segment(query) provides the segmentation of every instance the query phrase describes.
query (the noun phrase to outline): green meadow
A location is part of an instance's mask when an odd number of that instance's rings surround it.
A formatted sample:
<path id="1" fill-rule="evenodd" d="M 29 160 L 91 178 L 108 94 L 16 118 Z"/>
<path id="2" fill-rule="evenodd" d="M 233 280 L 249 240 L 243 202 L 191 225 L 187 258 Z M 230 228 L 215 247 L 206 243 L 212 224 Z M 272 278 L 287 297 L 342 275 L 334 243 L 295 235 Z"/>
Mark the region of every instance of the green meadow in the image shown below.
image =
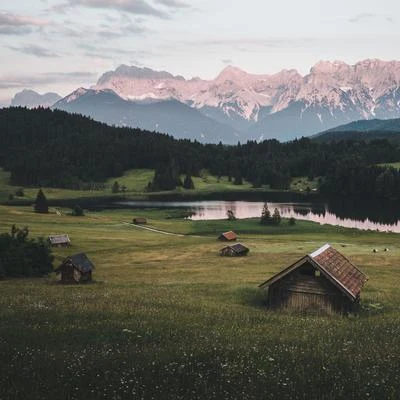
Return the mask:
<path id="1" fill-rule="evenodd" d="M 41 279 L 12 279 L 0 281 L 0 399 L 322 399 L 397 399 L 400 388 L 400 294 L 398 288 L 400 280 L 400 245 L 396 234 L 359 231 L 298 221 L 294 227 L 283 221 L 280 227 L 262 227 L 256 219 L 232 221 L 192 221 L 180 219 L 175 210 L 128 210 L 89 212 L 83 218 L 57 214 L 37 215 L 28 207 L 0 206 L 0 232 L 8 231 L 12 225 L 29 226 L 32 237 L 45 236 L 51 233 L 69 233 L 73 247 L 53 250 L 55 267 L 69 254 L 85 251 L 95 265 L 94 282 L 87 285 L 61 286 L 55 274 Z M 277 271 L 327 242 L 347 256 L 370 277 L 362 295 L 362 310 L 358 315 L 330 316 L 270 311 L 265 307 L 265 294 L 257 286 Z M 250 247 L 249 256 L 242 258 L 221 258 L 217 251 L 224 245 L 216 240 L 216 233 L 231 229 L 237 231 L 240 241 Z M 130 223 L 133 216 L 146 216 L 150 227 L 177 234 L 167 235 L 142 229 Z"/>

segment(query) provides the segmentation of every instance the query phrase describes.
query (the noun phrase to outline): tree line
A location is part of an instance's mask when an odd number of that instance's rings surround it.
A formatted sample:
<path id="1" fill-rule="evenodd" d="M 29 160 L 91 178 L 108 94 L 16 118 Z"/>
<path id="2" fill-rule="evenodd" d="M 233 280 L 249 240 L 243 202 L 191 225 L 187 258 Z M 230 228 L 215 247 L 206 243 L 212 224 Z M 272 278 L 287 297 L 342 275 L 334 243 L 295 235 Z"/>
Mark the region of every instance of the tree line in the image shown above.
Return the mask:
<path id="1" fill-rule="evenodd" d="M 148 168 L 156 170 L 154 179 L 149 186 L 149 190 L 168 190 L 185 183 L 180 181 L 181 174 L 188 177 L 186 185 L 191 188 L 190 176 L 199 176 L 201 169 L 208 169 L 214 176 L 227 176 L 235 183 L 239 184 L 245 179 L 257 187 L 268 185 L 273 189 L 288 189 L 293 177 L 306 176 L 310 178 L 321 177 L 321 191 L 327 194 L 335 194 L 389 198 L 400 198 L 400 173 L 394 169 L 374 166 L 379 163 L 400 161 L 400 149 L 398 144 L 386 140 L 358 141 L 342 141 L 327 143 L 319 143 L 306 137 L 285 143 L 274 140 L 267 140 L 260 143 L 252 141 L 234 146 L 206 144 L 188 140 L 177 140 L 168 135 L 128 128 L 119 128 L 96 122 L 89 118 L 60 111 L 40 108 L 33 110 L 19 107 L 0 109 L 0 166 L 11 172 L 11 184 L 25 186 L 45 186 L 78 189 L 87 189 L 103 188 L 105 179 L 122 175 L 125 170 L 136 168 Z"/>

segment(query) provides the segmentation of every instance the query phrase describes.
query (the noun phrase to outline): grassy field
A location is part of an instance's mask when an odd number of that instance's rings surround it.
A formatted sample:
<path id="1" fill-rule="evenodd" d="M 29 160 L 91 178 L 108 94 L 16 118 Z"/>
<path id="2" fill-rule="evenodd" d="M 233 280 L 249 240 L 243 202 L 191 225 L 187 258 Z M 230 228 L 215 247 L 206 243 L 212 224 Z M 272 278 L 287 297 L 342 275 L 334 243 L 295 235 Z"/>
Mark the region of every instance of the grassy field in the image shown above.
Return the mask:
<path id="1" fill-rule="evenodd" d="M 99 198 L 121 196 L 134 199 L 143 199 L 164 194 L 173 195 L 194 197 L 207 195 L 213 193 L 219 193 L 224 194 L 232 192 L 239 193 L 261 193 L 270 191 L 270 187 L 267 184 L 260 188 L 253 188 L 251 183 L 244 181 L 242 185 L 235 185 L 226 176 L 216 177 L 210 174 L 206 170 L 202 170 L 199 177 L 193 177 L 193 181 L 195 186 L 195 190 L 186 190 L 180 187 L 173 191 L 150 193 L 146 191 L 148 183 L 153 180 L 154 171 L 147 169 L 128 170 L 122 176 L 111 178 L 106 181 L 102 189 L 90 190 L 75 190 L 56 188 L 43 188 L 46 197 L 50 200 L 63 200 L 93 198 Z M 14 195 L 14 201 L 33 202 L 39 189 L 38 187 L 28 188 L 23 188 L 24 196 L 22 197 L 15 196 L 16 191 L 21 187 L 10 185 L 10 173 L 0 168 L 0 203 L 9 200 L 10 195 Z M 304 177 L 294 178 L 289 191 L 296 192 L 305 192 L 307 188 L 314 189 L 318 186 L 316 180 L 311 181 Z M 112 193 L 111 188 L 116 180 L 121 187 L 125 186 L 125 192 Z M 184 176 L 181 177 L 183 182 Z"/>
<path id="2" fill-rule="evenodd" d="M 8 231 L 13 223 L 29 226 L 32 236 L 46 236 L 50 233 L 69 233 L 73 245 L 70 249 L 55 249 L 55 266 L 68 254 L 85 251 L 95 264 L 94 283 L 86 286 L 60 286 L 55 275 L 40 279 L 13 279 L 0 282 L 0 399 L 344 399 L 397 399 L 400 391 L 400 294 L 398 288 L 400 280 L 400 246 L 397 234 L 365 232 L 304 222 L 291 226 L 284 222 L 280 227 L 263 227 L 254 219 L 238 221 L 189 221 L 174 218 L 175 212 L 166 210 L 110 211 L 89 213 L 84 217 L 33 214 L 31 208 L 0 206 L 0 232 Z M 263 306 L 265 294 L 256 287 L 272 274 L 327 242 L 352 259 L 370 278 L 362 294 L 363 309 L 360 314 L 343 317 L 271 312 Z M 217 233 L 234 228 L 242 242 L 252 249 L 248 257 L 235 259 L 219 257 L 217 252 L 222 245 L 215 238 Z M 152 227 L 184 235 L 178 236 L 150 232 L 129 224 L 133 216 L 145 215 Z M 373 247 L 382 250 L 389 247 L 389 252 L 372 253 Z"/>
<path id="3" fill-rule="evenodd" d="M 393 163 L 388 163 L 378 164 L 378 166 L 387 167 L 392 167 L 396 169 L 400 169 L 400 162 L 395 162 Z"/>

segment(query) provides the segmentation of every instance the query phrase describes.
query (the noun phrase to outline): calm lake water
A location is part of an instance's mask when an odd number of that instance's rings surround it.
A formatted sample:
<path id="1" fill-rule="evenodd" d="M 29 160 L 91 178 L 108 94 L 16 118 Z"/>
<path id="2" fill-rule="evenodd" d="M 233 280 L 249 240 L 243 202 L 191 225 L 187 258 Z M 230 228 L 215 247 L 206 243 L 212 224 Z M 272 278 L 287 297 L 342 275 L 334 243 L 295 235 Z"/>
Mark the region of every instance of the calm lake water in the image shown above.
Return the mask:
<path id="1" fill-rule="evenodd" d="M 354 200 L 346 200 L 342 199 L 321 203 L 303 203 L 267 202 L 271 215 L 276 207 L 284 218 L 294 217 L 295 219 L 312 221 L 322 224 L 336 225 L 351 228 L 355 228 L 363 230 L 371 230 L 400 232 L 400 206 L 398 202 L 362 202 Z M 125 201 L 117 204 L 133 208 L 161 208 L 172 209 L 176 208 L 188 210 L 193 213 L 190 219 L 197 220 L 227 219 L 227 210 L 232 210 L 237 218 L 243 218 L 260 217 L 265 202 L 252 201 L 156 201 Z"/>

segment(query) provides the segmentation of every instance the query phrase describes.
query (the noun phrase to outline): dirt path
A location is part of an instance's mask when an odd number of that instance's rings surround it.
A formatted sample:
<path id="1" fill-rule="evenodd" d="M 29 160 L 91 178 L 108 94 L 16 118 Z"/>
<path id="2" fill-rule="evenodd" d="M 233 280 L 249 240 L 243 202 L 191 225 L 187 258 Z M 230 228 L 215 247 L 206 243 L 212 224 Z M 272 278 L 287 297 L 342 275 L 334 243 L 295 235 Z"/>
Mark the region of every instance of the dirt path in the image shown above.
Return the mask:
<path id="1" fill-rule="evenodd" d="M 131 223 L 125 222 L 121 222 L 125 225 L 129 225 L 129 226 L 133 227 L 150 231 L 166 235 L 176 236 L 181 237 L 190 236 L 192 235 L 187 235 L 174 233 L 170 232 L 164 231 L 157 229 L 141 225 L 136 225 Z M 199 237 L 201 236 L 197 236 L 195 237 Z"/>

